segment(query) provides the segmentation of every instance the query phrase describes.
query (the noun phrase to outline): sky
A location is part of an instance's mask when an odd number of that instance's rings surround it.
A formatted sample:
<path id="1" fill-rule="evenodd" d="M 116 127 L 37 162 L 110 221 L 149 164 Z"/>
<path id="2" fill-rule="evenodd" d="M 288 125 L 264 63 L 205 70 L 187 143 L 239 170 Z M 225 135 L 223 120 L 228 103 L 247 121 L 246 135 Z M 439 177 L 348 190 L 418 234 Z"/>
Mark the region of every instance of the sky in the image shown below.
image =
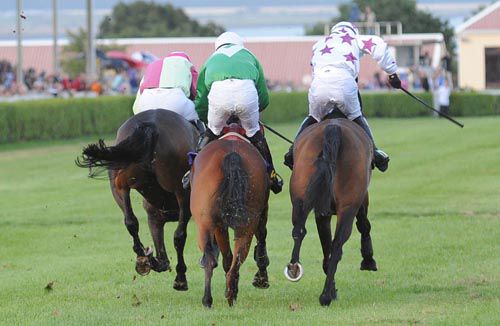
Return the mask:
<path id="1" fill-rule="evenodd" d="M 304 34 L 304 26 L 313 24 L 319 21 L 326 21 L 337 15 L 337 6 L 346 0 L 308 0 L 305 6 L 303 0 L 258 0 L 246 1 L 224 0 L 175 0 L 165 1 L 157 0 L 158 3 L 170 3 L 174 5 L 183 7 L 187 14 L 203 23 L 212 20 L 222 25 L 227 29 L 238 32 L 244 36 L 295 36 Z M 23 31 L 25 39 L 35 39 L 50 38 L 52 31 L 52 0 L 23 0 L 23 10 L 26 18 L 23 22 Z M 488 0 L 418 0 L 417 5 L 420 9 L 427 10 L 436 16 L 450 21 L 452 26 L 456 26 L 463 22 L 466 17 L 480 6 L 492 2 Z M 67 30 L 74 30 L 85 25 L 85 0 L 58 0 L 59 15 L 58 20 L 60 36 L 64 37 Z M 16 0 L 1 0 L 0 5 L 0 39 L 4 40 L 15 39 L 16 17 Z M 96 27 L 103 17 L 111 12 L 111 8 L 121 1 L 117 0 L 94 0 L 95 22 Z M 122 2 L 133 2 L 133 0 L 122 0 Z"/>

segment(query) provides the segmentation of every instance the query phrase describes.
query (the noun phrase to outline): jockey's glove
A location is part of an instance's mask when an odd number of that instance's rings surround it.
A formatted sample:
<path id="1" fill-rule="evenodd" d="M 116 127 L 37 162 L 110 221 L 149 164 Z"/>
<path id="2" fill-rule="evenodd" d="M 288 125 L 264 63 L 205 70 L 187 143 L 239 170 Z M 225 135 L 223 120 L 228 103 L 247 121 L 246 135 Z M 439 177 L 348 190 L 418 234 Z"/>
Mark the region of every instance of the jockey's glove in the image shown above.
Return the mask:
<path id="1" fill-rule="evenodd" d="M 397 89 L 401 89 L 401 82 L 397 74 L 398 73 L 394 73 L 389 76 L 389 83 L 392 87 Z"/>

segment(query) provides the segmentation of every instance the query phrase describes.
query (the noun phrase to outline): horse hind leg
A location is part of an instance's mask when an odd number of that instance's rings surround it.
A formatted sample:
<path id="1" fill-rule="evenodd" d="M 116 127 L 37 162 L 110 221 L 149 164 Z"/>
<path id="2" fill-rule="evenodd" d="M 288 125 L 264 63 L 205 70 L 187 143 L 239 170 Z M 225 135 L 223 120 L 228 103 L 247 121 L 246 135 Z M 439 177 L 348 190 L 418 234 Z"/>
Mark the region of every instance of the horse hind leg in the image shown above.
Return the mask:
<path id="1" fill-rule="evenodd" d="M 174 245 L 177 255 L 176 276 L 174 283 L 173 288 L 178 291 L 184 291 L 188 290 L 188 284 L 186 276 L 187 267 L 185 263 L 184 256 L 184 250 L 187 237 L 187 225 L 191 216 L 189 205 L 189 200 L 186 199 L 189 198 L 189 193 L 185 191 L 181 193 L 176 194 L 177 201 L 179 206 L 179 221 L 176 230 L 174 234 Z"/>
<path id="2" fill-rule="evenodd" d="M 308 212 L 305 212 L 303 206 L 303 200 L 297 200 L 293 202 L 292 215 L 292 221 L 293 225 L 292 236 L 294 241 L 294 245 L 290 262 L 285 268 L 284 274 L 287 279 L 294 282 L 298 281 L 302 278 L 303 274 L 303 268 L 299 261 L 300 255 L 300 251 L 302 242 L 307 232 L 305 225 L 308 216 Z"/>
<path id="3" fill-rule="evenodd" d="M 222 254 L 223 264 L 223 268 L 226 274 L 229 272 L 232 263 L 233 257 L 230 246 L 229 239 L 229 235 L 227 227 L 222 228 L 216 228 L 215 233 L 215 238 L 218 246 Z"/>
<path id="4" fill-rule="evenodd" d="M 142 275 L 147 275 L 151 268 L 149 261 L 145 259 L 147 255 L 139 237 L 139 222 L 132 209 L 130 197 L 130 188 L 127 184 L 127 176 L 123 169 L 119 171 L 111 171 L 109 172 L 111 188 L 113 196 L 116 202 L 121 209 L 124 215 L 124 223 L 129 233 L 133 239 L 133 249 L 137 256 L 136 269 L 137 272 Z"/>
<path id="5" fill-rule="evenodd" d="M 331 244 L 326 278 L 323 291 L 319 299 L 321 305 L 328 306 L 337 296 L 337 291 L 335 287 L 335 281 L 334 277 L 337 269 L 338 264 L 341 259 L 343 251 L 342 250 L 343 246 L 350 236 L 352 231 L 352 226 L 356 210 L 350 207 L 345 209 L 337 211 L 337 224 L 334 238 Z"/>
<path id="6" fill-rule="evenodd" d="M 213 302 L 211 291 L 211 281 L 213 274 L 213 269 L 217 267 L 217 255 L 216 248 L 213 237 L 210 231 L 207 229 L 205 230 L 198 230 L 201 234 L 199 243 L 201 249 L 204 254 L 205 260 L 204 271 L 205 269 L 205 282 L 204 295 L 202 299 L 202 304 L 206 307 L 211 309 Z"/>
<path id="7" fill-rule="evenodd" d="M 317 229 L 321 244 L 324 258 L 323 257 L 323 262 L 322 267 L 325 274 L 327 274 L 328 263 L 328 259 L 330 252 L 330 244 L 332 240 L 331 227 L 331 215 L 326 216 L 318 214 L 317 213 L 315 217 Z"/>
<path id="8" fill-rule="evenodd" d="M 235 230 L 235 245 L 233 258 L 231 267 L 229 271 L 226 275 L 226 298 L 228 302 L 229 306 L 233 306 L 237 298 L 238 291 L 239 275 L 239 271 L 241 266 L 244 262 L 247 257 L 250 247 L 253 236 L 252 232 L 242 232 L 238 230 Z"/>
<path id="9" fill-rule="evenodd" d="M 260 218 L 258 227 L 255 236 L 257 240 L 257 243 L 254 250 L 254 259 L 257 264 L 259 270 L 257 272 L 254 277 L 253 283 L 253 287 L 265 289 L 269 287 L 269 283 L 267 270 L 267 266 L 269 266 L 269 258 L 267 252 L 266 246 L 267 228 L 266 228 L 268 216 L 268 205 L 266 205 Z"/>
<path id="10" fill-rule="evenodd" d="M 360 270 L 377 271 L 377 267 L 376 262 L 373 257 L 373 250 L 371 236 L 370 237 L 371 226 L 367 216 L 368 206 L 368 200 L 366 199 L 364 204 L 360 208 L 356 216 L 356 224 L 357 228 L 361 234 L 361 254 L 363 258 L 361 263 Z"/>
<path id="11" fill-rule="evenodd" d="M 143 203 L 144 209 L 146 210 L 148 217 L 148 223 L 151 235 L 152 236 L 156 253 L 156 258 L 151 255 L 153 254 L 148 255 L 148 259 L 150 263 L 153 270 L 159 272 L 170 271 L 170 261 L 169 261 L 164 242 L 164 226 L 166 222 L 166 218 L 162 214 L 159 209 L 155 207 L 148 201 L 144 198 Z"/>

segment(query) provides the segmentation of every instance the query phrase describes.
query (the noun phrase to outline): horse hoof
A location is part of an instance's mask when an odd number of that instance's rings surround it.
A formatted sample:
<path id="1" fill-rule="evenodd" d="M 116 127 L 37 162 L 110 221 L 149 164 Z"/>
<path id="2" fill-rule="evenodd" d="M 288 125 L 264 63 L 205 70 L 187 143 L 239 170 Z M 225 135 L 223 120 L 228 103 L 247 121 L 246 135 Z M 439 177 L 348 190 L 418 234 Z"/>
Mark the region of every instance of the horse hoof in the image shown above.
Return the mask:
<path id="1" fill-rule="evenodd" d="M 361 263 L 360 270 L 377 271 L 377 267 L 376 263 L 374 259 L 363 259 Z"/>
<path id="2" fill-rule="evenodd" d="M 319 299 L 321 305 L 324 306 L 329 306 L 332 300 L 331 296 L 330 296 L 326 294 L 322 294 Z"/>
<path id="3" fill-rule="evenodd" d="M 213 301 L 212 297 L 206 297 L 204 296 L 202 300 L 202 304 L 207 308 L 211 308 L 212 306 Z"/>
<path id="4" fill-rule="evenodd" d="M 266 289 L 270 287 L 269 286 L 268 276 L 266 272 L 260 273 L 262 272 L 257 272 L 252 283 L 254 287 L 262 289 Z"/>
<path id="5" fill-rule="evenodd" d="M 284 272 L 285 277 L 290 281 L 295 282 L 299 281 L 302 277 L 304 272 L 302 265 L 300 263 L 297 263 L 293 264 L 289 264 L 285 267 Z"/>
<path id="6" fill-rule="evenodd" d="M 155 265 L 156 265 L 156 268 L 153 268 L 156 272 L 161 273 L 159 272 L 164 272 L 166 271 L 171 272 L 170 262 L 168 261 L 157 261 Z M 152 259 L 154 259 L 153 257 Z"/>
<path id="7" fill-rule="evenodd" d="M 253 283 L 252 283 L 254 287 L 262 289 L 266 289 L 270 286 L 267 278 L 263 278 L 259 277 L 260 278 L 255 277 L 257 278 L 254 278 Z"/>
<path id="8" fill-rule="evenodd" d="M 187 281 L 183 281 L 175 280 L 173 286 L 174 289 L 178 291 L 186 291 L 188 290 L 188 286 Z"/>
<path id="9" fill-rule="evenodd" d="M 150 273 L 151 269 L 151 265 L 148 257 L 142 256 L 138 256 L 136 260 L 136 264 L 135 269 L 138 274 L 142 276 L 148 275 Z"/>

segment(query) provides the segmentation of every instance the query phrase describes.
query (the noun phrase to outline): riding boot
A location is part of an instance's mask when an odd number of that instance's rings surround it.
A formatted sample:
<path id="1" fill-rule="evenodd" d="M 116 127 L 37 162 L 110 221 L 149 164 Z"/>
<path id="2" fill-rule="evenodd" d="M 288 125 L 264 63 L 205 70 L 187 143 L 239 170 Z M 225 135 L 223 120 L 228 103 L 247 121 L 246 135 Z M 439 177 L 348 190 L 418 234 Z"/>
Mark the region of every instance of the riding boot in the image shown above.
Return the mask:
<path id="1" fill-rule="evenodd" d="M 386 153 L 376 147 L 371 130 L 368 124 L 366 119 L 362 116 L 360 116 L 352 121 L 356 123 L 362 128 L 369 137 L 373 144 L 374 148 L 374 157 L 373 162 L 376 167 L 382 172 L 384 172 L 387 170 L 389 161 L 389 157 Z"/>
<path id="2" fill-rule="evenodd" d="M 204 134 L 200 134 L 200 137 L 198 143 L 196 147 L 196 153 L 199 153 L 203 147 L 213 140 L 217 139 L 218 137 L 208 128 L 206 128 L 203 133 Z M 185 174 L 182 179 L 182 184 L 184 189 L 188 190 L 190 187 L 190 170 L 188 170 Z M 202 121 L 200 120 L 196 120 L 200 122 Z"/>
<path id="3" fill-rule="evenodd" d="M 276 194 L 282 191 L 283 181 L 279 175 L 275 171 L 270 150 L 269 149 L 267 142 L 263 135 L 261 131 L 258 131 L 253 137 L 249 138 L 251 142 L 258 150 L 267 163 L 267 169 L 270 176 L 271 184 L 270 189 Z"/>
<path id="4" fill-rule="evenodd" d="M 300 126 L 295 136 L 295 139 L 309 126 L 317 122 L 312 116 L 307 116 L 303 121 Z M 290 168 L 291 169 L 293 169 L 293 148 L 294 144 L 292 144 L 289 149 L 289 151 L 285 154 L 284 159 L 284 164 Z"/>

